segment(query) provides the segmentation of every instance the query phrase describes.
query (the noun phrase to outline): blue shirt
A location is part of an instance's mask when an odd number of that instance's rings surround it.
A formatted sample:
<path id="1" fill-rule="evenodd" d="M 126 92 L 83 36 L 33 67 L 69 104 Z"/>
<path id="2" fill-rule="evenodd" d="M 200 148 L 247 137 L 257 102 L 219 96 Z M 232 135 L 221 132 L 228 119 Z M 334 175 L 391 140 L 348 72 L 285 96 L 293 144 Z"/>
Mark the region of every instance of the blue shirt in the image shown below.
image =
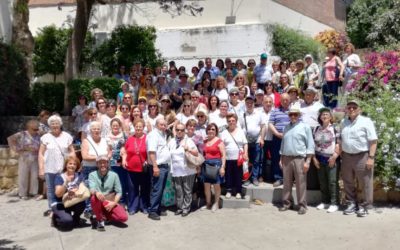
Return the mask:
<path id="1" fill-rule="evenodd" d="M 283 107 L 279 107 L 272 110 L 269 120 L 269 123 L 272 123 L 276 129 L 279 133 L 282 133 L 286 125 L 287 126 L 290 122 L 290 120 L 288 114 L 288 109 L 284 110 Z"/>
<path id="2" fill-rule="evenodd" d="M 271 66 L 270 66 L 259 64 L 254 69 L 254 75 L 257 83 L 264 84 L 265 84 L 266 81 L 271 81 L 272 79 L 273 70 Z"/>
<path id="3" fill-rule="evenodd" d="M 300 121 L 293 124 L 289 123 L 284 129 L 280 152 L 281 155 L 290 156 L 299 156 L 306 157 L 306 155 L 313 155 L 315 152 L 315 146 L 312 133 L 310 126 Z"/>

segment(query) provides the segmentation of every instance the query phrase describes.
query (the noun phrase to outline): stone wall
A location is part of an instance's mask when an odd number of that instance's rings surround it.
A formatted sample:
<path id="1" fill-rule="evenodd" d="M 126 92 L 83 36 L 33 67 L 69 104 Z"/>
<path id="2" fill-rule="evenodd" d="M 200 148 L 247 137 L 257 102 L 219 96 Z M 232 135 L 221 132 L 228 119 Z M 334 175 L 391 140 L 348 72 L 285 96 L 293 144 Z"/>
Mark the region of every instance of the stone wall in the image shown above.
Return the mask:
<path id="1" fill-rule="evenodd" d="M 18 155 L 7 147 L 1 145 L 0 150 L 0 190 L 4 190 L 8 191 L 13 189 L 17 187 L 18 171 Z"/>

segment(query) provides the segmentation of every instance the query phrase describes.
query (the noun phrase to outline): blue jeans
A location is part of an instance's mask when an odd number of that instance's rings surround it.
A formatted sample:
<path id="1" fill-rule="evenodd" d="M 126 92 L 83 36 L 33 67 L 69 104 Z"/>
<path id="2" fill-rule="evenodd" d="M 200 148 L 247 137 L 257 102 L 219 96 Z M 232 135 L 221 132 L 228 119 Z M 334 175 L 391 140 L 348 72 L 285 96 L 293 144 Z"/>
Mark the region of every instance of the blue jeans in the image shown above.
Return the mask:
<path id="1" fill-rule="evenodd" d="M 139 172 L 128 172 L 131 184 L 128 190 L 128 201 L 129 199 L 128 208 L 128 212 L 133 212 L 135 213 L 141 210 L 145 213 L 147 212 L 149 207 L 150 193 L 150 177 L 149 173 Z"/>
<path id="2" fill-rule="evenodd" d="M 45 173 L 45 178 L 47 189 L 47 194 L 48 206 L 50 210 L 51 208 L 51 204 L 55 202 L 57 202 L 55 194 L 55 179 L 57 174 L 53 173 Z"/>
<path id="3" fill-rule="evenodd" d="M 282 181 L 283 179 L 282 175 L 283 177 L 282 171 L 279 164 L 280 160 L 280 153 L 279 153 L 281 145 L 281 139 L 275 136 L 274 135 L 272 140 L 271 157 L 271 163 L 273 176 L 275 181 Z"/>
<path id="4" fill-rule="evenodd" d="M 111 166 L 111 170 L 117 174 L 120 180 L 122 192 L 122 197 L 121 195 L 120 203 L 128 205 L 128 195 L 127 193 L 131 184 L 130 180 L 128 177 L 128 171 L 122 167 L 120 166 Z"/>
<path id="5" fill-rule="evenodd" d="M 261 144 L 254 142 L 256 143 L 249 143 L 248 146 L 248 151 L 249 161 L 252 165 L 252 181 L 257 180 L 262 174 L 262 149 L 260 145 Z"/>
<path id="6" fill-rule="evenodd" d="M 322 94 L 323 92 L 323 101 L 325 106 L 330 108 L 332 109 L 336 108 L 338 101 L 337 99 L 338 97 L 339 81 L 328 81 L 330 82 L 325 82 L 327 83 L 323 85 Z"/>
<path id="7" fill-rule="evenodd" d="M 270 141 L 264 140 L 263 153 L 263 164 L 262 162 L 263 170 L 263 175 L 264 179 L 268 182 L 273 182 L 272 166 L 271 165 L 272 140 Z"/>
<path id="8" fill-rule="evenodd" d="M 90 173 L 96 171 L 97 171 L 97 167 L 93 166 L 83 166 L 82 169 L 81 173 L 84 180 L 85 185 L 90 189 L 89 184 L 88 178 Z M 91 206 L 90 199 L 87 199 L 85 202 L 86 205 L 85 210 L 86 211 L 91 211 Z"/>
<path id="9" fill-rule="evenodd" d="M 160 164 L 162 165 L 158 165 L 160 172 L 159 176 L 157 177 L 153 176 L 153 170 L 154 169 L 150 168 L 151 180 L 151 185 L 150 202 L 149 213 L 153 213 L 159 214 L 160 212 L 160 207 L 163 193 L 166 183 L 168 175 L 169 169 L 169 168 L 168 164 Z"/>

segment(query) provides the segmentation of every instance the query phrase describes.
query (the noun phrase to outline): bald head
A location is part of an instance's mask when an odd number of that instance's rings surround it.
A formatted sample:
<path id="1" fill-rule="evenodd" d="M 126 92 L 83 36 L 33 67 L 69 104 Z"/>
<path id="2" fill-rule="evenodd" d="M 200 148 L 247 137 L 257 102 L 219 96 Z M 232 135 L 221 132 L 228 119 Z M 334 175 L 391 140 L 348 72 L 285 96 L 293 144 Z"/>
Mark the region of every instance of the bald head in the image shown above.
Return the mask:
<path id="1" fill-rule="evenodd" d="M 285 93 L 284 93 L 282 94 L 281 95 L 281 106 L 285 108 L 288 108 L 290 103 L 290 98 L 289 94 Z"/>

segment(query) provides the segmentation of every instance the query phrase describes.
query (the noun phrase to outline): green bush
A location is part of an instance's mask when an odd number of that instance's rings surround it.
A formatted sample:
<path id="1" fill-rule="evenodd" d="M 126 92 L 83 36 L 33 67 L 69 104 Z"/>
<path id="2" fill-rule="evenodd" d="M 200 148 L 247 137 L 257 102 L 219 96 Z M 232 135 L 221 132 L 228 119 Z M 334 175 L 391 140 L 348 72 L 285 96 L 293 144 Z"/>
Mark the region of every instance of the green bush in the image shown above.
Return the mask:
<path id="1" fill-rule="evenodd" d="M 310 54 L 314 57 L 314 61 L 319 61 L 320 57 L 319 55 L 323 48 L 321 44 L 313 39 L 313 38 L 305 35 L 301 32 L 282 25 L 273 25 L 273 37 L 272 41 L 273 47 L 273 52 L 275 55 L 279 55 L 282 59 L 290 61 L 294 61 L 299 59 L 303 59 L 306 54 Z"/>
<path id="2" fill-rule="evenodd" d="M 5 44 L 0 41 L 0 85 L 1 89 L 0 94 L 0 116 L 9 115 L 16 115 L 25 114 L 27 106 L 25 103 L 29 96 L 29 79 L 27 76 L 27 72 L 23 57 L 22 55 L 14 46 Z"/>
<path id="3" fill-rule="evenodd" d="M 63 110 L 64 98 L 64 84 L 59 82 L 54 83 L 35 83 L 31 90 L 31 96 L 32 104 L 35 110 L 36 115 L 40 110 L 44 109 L 48 110 L 52 112 L 60 112 Z"/>

